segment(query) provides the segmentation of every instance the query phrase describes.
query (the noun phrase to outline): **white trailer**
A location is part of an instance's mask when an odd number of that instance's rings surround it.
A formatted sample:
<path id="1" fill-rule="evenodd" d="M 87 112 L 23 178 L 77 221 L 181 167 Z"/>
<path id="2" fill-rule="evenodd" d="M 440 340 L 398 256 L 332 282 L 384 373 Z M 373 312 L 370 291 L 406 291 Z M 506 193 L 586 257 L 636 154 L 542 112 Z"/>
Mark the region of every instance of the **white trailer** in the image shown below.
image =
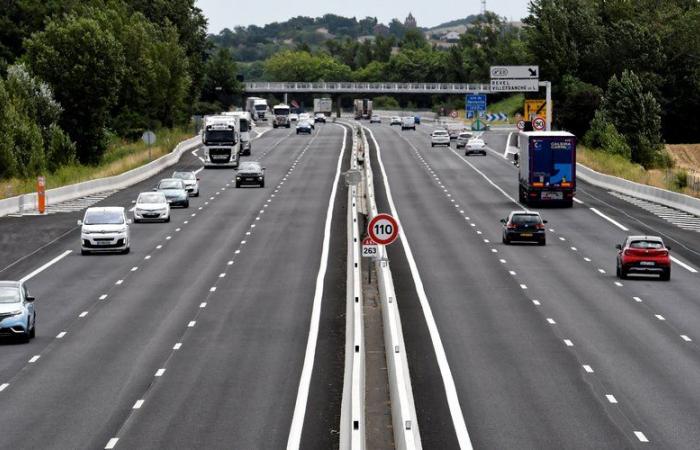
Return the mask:
<path id="1" fill-rule="evenodd" d="M 333 104 L 331 98 L 315 98 L 314 101 L 314 110 L 313 108 L 314 113 L 322 113 L 327 116 L 330 116 L 332 113 L 332 108 Z"/>
<path id="2" fill-rule="evenodd" d="M 232 111 L 223 113 L 226 116 L 237 117 L 239 121 L 240 151 L 240 155 L 251 155 L 252 142 L 251 133 L 254 122 L 251 115 L 248 111 Z"/>

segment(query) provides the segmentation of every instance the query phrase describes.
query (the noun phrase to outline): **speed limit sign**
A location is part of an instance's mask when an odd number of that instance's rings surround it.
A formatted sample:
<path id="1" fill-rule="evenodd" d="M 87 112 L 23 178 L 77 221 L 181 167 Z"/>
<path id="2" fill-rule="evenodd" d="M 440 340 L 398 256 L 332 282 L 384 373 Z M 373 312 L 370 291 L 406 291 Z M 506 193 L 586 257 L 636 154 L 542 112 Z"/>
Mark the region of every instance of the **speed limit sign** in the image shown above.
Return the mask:
<path id="1" fill-rule="evenodd" d="M 387 245 L 391 244 L 398 236 L 399 232 L 399 227 L 397 222 L 391 215 L 382 213 L 375 216 L 370 222 L 368 226 L 368 233 L 371 239 L 378 244 Z"/>
<path id="2" fill-rule="evenodd" d="M 537 117 L 533 120 L 532 124 L 534 129 L 540 131 L 545 129 L 546 125 L 545 119 L 541 117 Z"/>

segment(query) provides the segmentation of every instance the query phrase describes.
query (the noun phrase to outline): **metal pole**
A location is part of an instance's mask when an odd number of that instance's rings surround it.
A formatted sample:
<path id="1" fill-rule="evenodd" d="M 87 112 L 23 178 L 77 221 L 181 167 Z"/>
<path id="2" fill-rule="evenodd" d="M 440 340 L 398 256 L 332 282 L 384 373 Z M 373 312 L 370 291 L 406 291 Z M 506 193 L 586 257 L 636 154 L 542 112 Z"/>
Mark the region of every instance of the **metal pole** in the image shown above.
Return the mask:
<path id="1" fill-rule="evenodd" d="M 550 80 L 545 82 L 546 92 L 546 130 L 551 132 L 552 114 L 552 109 L 551 88 L 551 84 Z"/>
<path id="2" fill-rule="evenodd" d="M 284 104 L 288 104 L 288 95 L 285 91 L 284 96 L 284 102 L 283 102 Z"/>

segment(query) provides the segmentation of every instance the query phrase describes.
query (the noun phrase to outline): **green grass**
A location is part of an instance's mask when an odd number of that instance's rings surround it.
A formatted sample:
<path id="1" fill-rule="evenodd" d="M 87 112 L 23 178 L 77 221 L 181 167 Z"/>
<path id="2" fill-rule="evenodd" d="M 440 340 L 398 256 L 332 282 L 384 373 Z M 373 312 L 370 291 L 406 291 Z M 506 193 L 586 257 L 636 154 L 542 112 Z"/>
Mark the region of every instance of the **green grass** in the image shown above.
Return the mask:
<path id="1" fill-rule="evenodd" d="M 117 175 L 133 169 L 149 162 L 149 151 L 147 145 L 140 140 L 133 143 L 120 138 L 114 138 L 103 156 L 101 164 L 94 166 L 89 166 L 78 164 L 64 166 L 52 173 L 46 174 L 46 188 L 50 189 L 94 179 Z M 162 129 L 156 132 L 157 139 L 155 144 L 151 147 L 151 159 L 155 159 L 171 152 L 178 143 L 192 136 L 192 132 L 181 128 L 174 129 Z M 36 178 L 21 179 L 16 178 L 0 180 L 0 199 L 36 191 Z"/>

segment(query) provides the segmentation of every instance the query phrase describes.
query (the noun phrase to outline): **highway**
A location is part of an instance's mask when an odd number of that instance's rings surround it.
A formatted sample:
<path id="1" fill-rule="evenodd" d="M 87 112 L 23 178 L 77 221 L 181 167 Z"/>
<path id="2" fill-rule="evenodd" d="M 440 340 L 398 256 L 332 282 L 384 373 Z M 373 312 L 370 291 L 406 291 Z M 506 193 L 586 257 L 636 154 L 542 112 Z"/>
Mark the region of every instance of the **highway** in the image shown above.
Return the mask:
<path id="1" fill-rule="evenodd" d="M 502 245 L 500 219 L 521 206 L 517 202 L 517 168 L 501 157 L 507 134 L 496 131 L 485 134 L 491 150 L 487 156 L 471 156 L 443 147 L 430 148 L 430 125 L 420 125 L 415 133 L 384 125 L 368 125 L 379 210 L 398 215 L 403 232 L 400 239 L 388 249 L 404 331 L 423 448 L 612 448 L 665 448 L 688 449 L 700 447 L 700 386 L 699 382 L 700 276 L 700 236 L 697 231 L 678 227 L 637 206 L 579 180 L 577 202 L 572 209 L 541 209 L 548 226 L 548 246 Z M 629 234 L 660 234 L 672 246 L 675 259 L 671 282 L 648 279 L 618 280 L 615 276 L 615 246 Z"/>
<path id="2" fill-rule="evenodd" d="M 280 449 L 296 436 L 303 448 L 337 448 L 344 356 L 346 190 L 339 173 L 347 169 L 351 136 L 346 127 L 327 123 L 310 136 L 295 136 L 293 130 L 268 130 L 253 142 L 253 155 L 247 159 L 261 161 L 266 168 L 266 188 L 234 188 L 234 170 L 201 170 L 201 197 L 190 199 L 190 209 L 173 209 L 170 224 L 132 224 L 131 254 L 81 256 L 77 223 L 84 211 L 67 212 L 40 217 L 0 217 L 0 279 L 26 279 L 30 291 L 37 299 L 37 337 L 26 345 L 7 340 L 0 343 L 0 389 L 2 448 L 94 449 L 99 448 L 173 448 Z M 202 166 L 197 154 L 187 153 L 179 164 L 154 178 L 114 194 L 96 205 L 132 207 L 131 200 L 174 170 L 197 170 Z"/>

